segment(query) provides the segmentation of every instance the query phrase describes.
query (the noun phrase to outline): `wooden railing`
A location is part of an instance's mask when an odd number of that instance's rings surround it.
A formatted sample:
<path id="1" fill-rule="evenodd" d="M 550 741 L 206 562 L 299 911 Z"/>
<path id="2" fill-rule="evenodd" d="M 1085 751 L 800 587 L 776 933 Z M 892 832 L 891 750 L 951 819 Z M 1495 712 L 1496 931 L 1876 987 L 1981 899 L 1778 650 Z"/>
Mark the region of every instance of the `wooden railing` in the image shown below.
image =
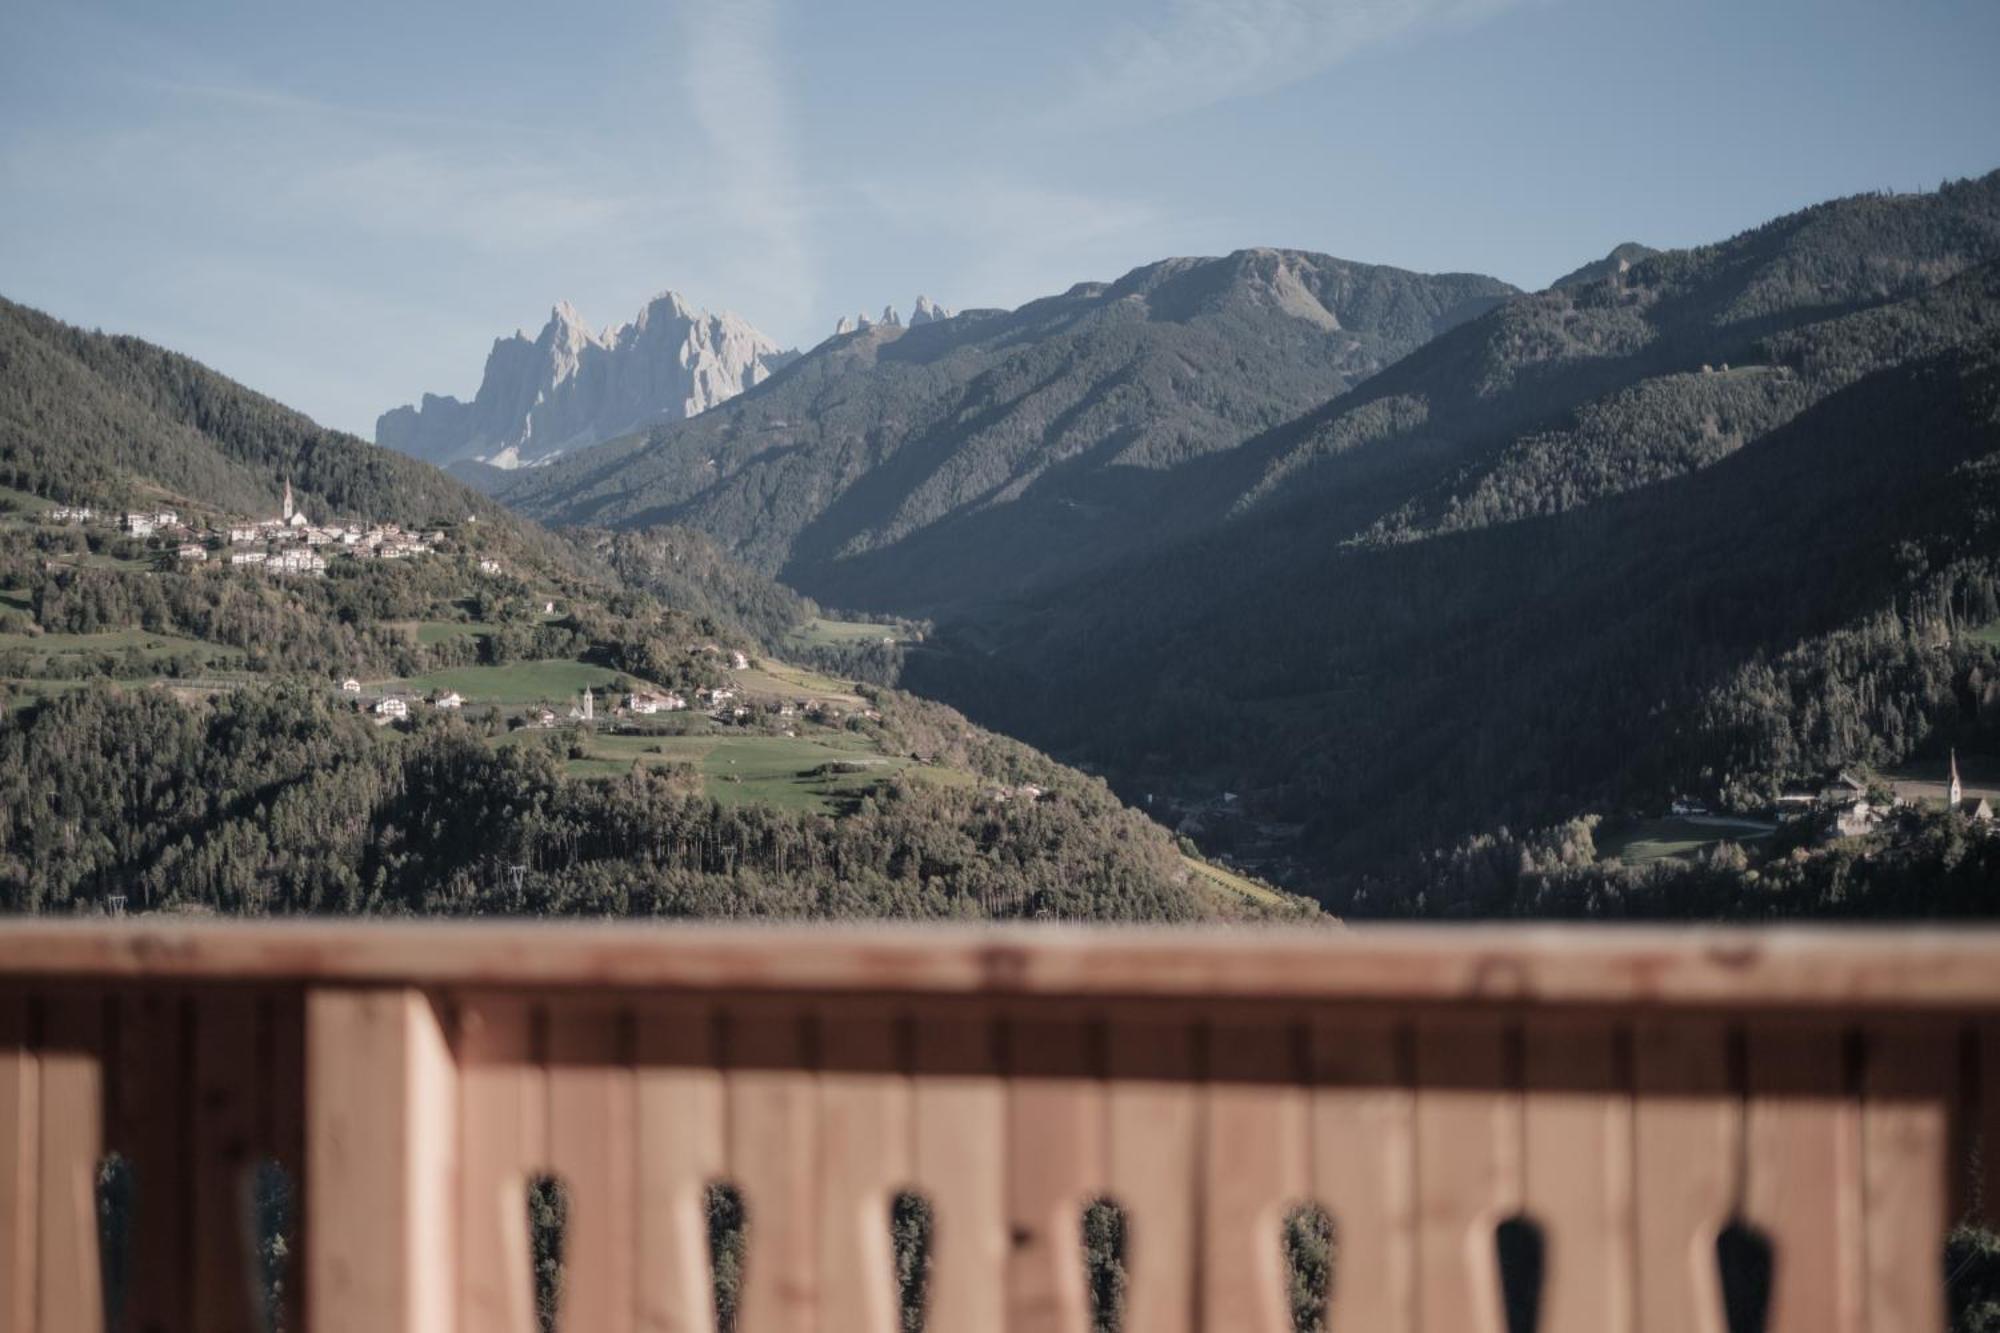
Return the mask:
<path id="1" fill-rule="evenodd" d="M 1085 1203 L 1108 1196 L 1125 1215 L 1126 1330 L 1290 1330 L 1279 1223 L 1295 1203 L 1317 1202 L 1336 1227 L 1329 1324 L 1336 1333 L 1507 1333 L 1497 1230 L 1538 1239 L 1524 1276 L 1542 1333 L 1726 1333 L 1720 1234 L 1762 1239 L 1769 1289 L 1734 1325 L 1798 1333 L 1924 1333 L 1942 1328 L 1946 1220 L 2000 1204 L 2000 1119 L 2000 938 L 1988 934 L 1359 929 L 1306 934 L 603 926 L 59 925 L 0 926 L 0 1330 L 92 1331 L 105 1326 L 99 1164 L 116 1153 L 132 1176 L 114 1300 L 127 1329 L 217 1332 L 263 1327 L 245 1180 L 268 1159 L 297 1181 L 288 1325 L 321 1333 L 529 1333 L 534 1316 L 525 1185 L 545 1173 L 567 1185 L 560 1326 L 576 1333 L 693 1333 L 713 1326 L 704 1189 L 733 1182 L 749 1215 L 738 1327 L 748 1333 L 889 1333 L 898 1323 L 887 1214 L 898 1191 L 920 1192 L 931 1206 L 926 1327 L 939 1333 L 1082 1333 L 1090 1319 L 1078 1230 Z"/>

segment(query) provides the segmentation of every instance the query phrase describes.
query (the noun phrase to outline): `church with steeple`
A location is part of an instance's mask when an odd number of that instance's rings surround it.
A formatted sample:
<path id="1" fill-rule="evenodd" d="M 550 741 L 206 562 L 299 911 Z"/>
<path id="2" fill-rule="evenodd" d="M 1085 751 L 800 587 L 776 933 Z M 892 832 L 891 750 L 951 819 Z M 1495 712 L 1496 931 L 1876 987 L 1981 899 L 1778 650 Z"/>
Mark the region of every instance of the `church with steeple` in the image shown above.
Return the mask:
<path id="1" fill-rule="evenodd" d="M 303 512 L 296 507 L 289 477 L 284 482 L 282 509 L 282 522 L 285 527 L 302 528 L 308 526 L 308 521 Z"/>

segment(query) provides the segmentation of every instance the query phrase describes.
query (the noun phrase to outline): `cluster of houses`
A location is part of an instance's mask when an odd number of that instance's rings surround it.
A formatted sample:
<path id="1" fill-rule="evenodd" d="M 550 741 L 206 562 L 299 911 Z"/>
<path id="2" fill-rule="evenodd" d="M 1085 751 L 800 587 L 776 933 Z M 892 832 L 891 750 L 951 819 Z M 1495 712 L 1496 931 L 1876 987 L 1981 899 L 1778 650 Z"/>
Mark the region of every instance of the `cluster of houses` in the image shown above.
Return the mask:
<path id="1" fill-rule="evenodd" d="M 1780 794 L 1775 803 L 1775 812 L 1781 823 L 1813 818 L 1821 821 L 1819 836 L 1824 841 L 1863 836 L 1882 827 L 1899 810 L 1916 808 L 1917 802 L 1900 796 L 1882 800 L 1871 796 L 1868 784 L 1851 773 L 1843 772 L 1819 789 L 1791 789 Z M 1990 802 L 1983 796 L 1966 796 L 1954 751 L 1950 756 L 1945 808 L 1957 812 L 1974 825 L 1991 825 L 1995 816 Z"/>
<path id="2" fill-rule="evenodd" d="M 234 522 L 215 534 L 223 563 L 282 574 L 317 575 L 326 572 L 329 556 L 362 559 L 406 559 L 431 553 L 445 539 L 443 531 L 413 532 L 393 523 L 320 525 L 312 523 L 295 502 L 289 480 L 285 482 L 281 515 L 254 521 Z M 212 542 L 204 539 L 174 509 L 124 512 L 118 527 L 126 534 L 137 539 L 179 540 L 173 551 L 177 560 L 191 565 L 208 561 Z M 97 521 L 96 512 L 88 506 L 55 506 L 46 513 L 51 522 L 87 523 Z"/>

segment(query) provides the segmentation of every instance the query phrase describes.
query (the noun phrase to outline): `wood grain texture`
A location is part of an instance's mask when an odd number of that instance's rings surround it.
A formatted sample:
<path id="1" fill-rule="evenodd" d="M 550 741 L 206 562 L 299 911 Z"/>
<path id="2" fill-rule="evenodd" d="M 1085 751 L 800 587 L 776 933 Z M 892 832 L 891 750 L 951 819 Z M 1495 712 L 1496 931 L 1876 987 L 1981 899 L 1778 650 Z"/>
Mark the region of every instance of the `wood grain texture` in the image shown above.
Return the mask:
<path id="1" fill-rule="evenodd" d="M 1748 1032 L 1747 1216 L 1768 1234 L 1776 1253 L 1768 1333 L 1853 1333 L 1863 1327 L 1860 1126 L 1859 1109 L 1847 1094 L 1845 1033 L 1839 1029 L 1757 1025 Z"/>
<path id="2" fill-rule="evenodd" d="M 826 1016 L 820 1027 L 819 1123 L 820 1185 L 818 1228 L 822 1282 L 821 1328 L 870 1333 L 897 1333 L 899 1326 L 894 1260 L 890 1239 L 891 1206 L 896 1191 L 912 1183 L 911 1090 L 902 1066 L 902 1032 L 896 1011 L 888 1005 L 844 1006 Z"/>
<path id="3" fill-rule="evenodd" d="M 441 1024 L 428 999 L 414 990 L 318 990 L 309 999 L 306 1014 L 308 1054 L 308 1168 L 314 1187 L 306 1200 L 309 1234 L 309 1327 L 316 1333 L 435 1333 L 456 1323 L 454 1275 L 458 1270 L 456 1211 L 451 1205 L 456 1088 L 451 1056 Z"/>
<path id="4" fill-rule="evenodd" d="M 455 1012 L 455 1048 L 458 1060 L 460 1185 L 458 1200 L 460 1248 L 459 1301 L 463 1333 L 533 1333 L 536 1327 L 528 1216 L 528 1182 L 550 1167 L 547 1081 L 537 1048 L 538 1012 L 526 999 L 480 992 L 460 999 Z"/>
<path id="5" fill-rule="evenodd" d="M 1633 1320 L 1632 1102 L 1620 1056 L 1618 1031 L 1609 1021 L 1553 1018 L 1533 1022 L 1525 1033 L 1525 1211 L 1543 1226 L 1546 1247 L 1544 1296 L 1538 1333 L 1629 1333 Z"/>
<path id="6" fill-rule="evenodd" d="M 1190 1333 L 1195 1327 L 1199 1254 L 1196 1211 L 1201 1192 L 1201 1108 L 1197 1069 L 1197 1027 L 1187 1012 L 1133 1010 L 1112 1019 L 1107 1040 L 1108 1183 L 1110 1192 L 1127 1210 L 1127 1327 L 1166 1333 Z"/>
<path id="7" fill-rule="evenodd" d="M 643 1333 L 710 1333 L 713 1317 L 705 1202 L 705 1187 L 724 1176 L 723 1083 L 715 1037 L 715 1012 L 708 1003 L 651 1003 L 640 1010 L 636 1036 L 638 1120 L 638 1324 Z"/>
<path id="8" fill-rule="evenodd" d="M 611 1004 L 575 1000 L 550 1007 L 547 1068 L 549 1142 L 548 1165 L 567 1188 L 568 1208 L 564 1247 L 564 1276 L 559 1319 L 568 1327 L 602 1333 L 632 1333 L 636 1314 L 637 1230 L 636 1086 L 630 1063 L 631 1032 L 623 1008 Z"/>
<path id="9" fill-rule="evenodd" d="M 728 1173 L 743 1193 L 746 1212 L 746 1249 L 740 1318 L 743 1329 L 772 1333 L 814 1333 L 818 1329 L 822 1287 L 817 1229 L 819 1151 L 816 1082 L 810 1066 L 806 1013 L 796 1005 L 751 1003 L 730 1008 L 726 1025 L 725 1074 Z"/>
<path id="10" fill-rule="evenodd" d="M 1010 1243 L 1006 1284 L 1007 1333 L 1088 1333 L 1090 1312 L 1083 1259 L 1082 1216 L 1087 1202 L 1107 1190 L 1104 1087 L 1098 1076 L 1099 1036 L 1092 1024 L 1076 1015 L 1015 1014 L 1008 1019 L 1007 1204 Z"/>
<path id="11" fill-rule="evenodd" d="M 1572 926 L 1366 927 L 1231 933 L 1161 928 L 646 925 L 334 922 L 176 923 L 146 921 L 94 924 L 37 919 L 11 923 L 0 934 L 0 978 L 308 980 L 449 987 L 557 987 L 810 996 L 838 993 L 1132 998 L 1180 997 L 1575 1006 L 1759 1004 L 1841 1012 L 2000 1008 L 2000 933 L 1990 929 L 1864 931 L 1804 928 L 1653 928 Z"/>
<path id="12" fill-rule="evenodd" d="M 1203 1203 L 1201 1259 L 1203 1327 L 1240 1329 L 1247 1333 L 1290 1333 L 1291 1324 L 1281 1232 L 1288 1208 L 1306 1199 L 1310 1190 L 1306 1145 L 1308 1098 L 1304 1085 L 1303 1026 L 1280 1022 L 1247 1023 L 1224 1019 L 1211 1025 L 1208 1042 L 1209 1080 L 1205 1089 Z"/>
<path id="13" fill-rule="evenodd" d="M 38 1263 L 40 1094 L 38 1057 L 29 1042 L 29 1001 L 19 992 L 0 991 L 0 1333 L 31 1333 L 35 1326 L 35 1276 Z"/>
<path id="14" fill-rule="evenodd" d="M 1863 1112 L 1866 1326 L 1874 1333 L 1901 1329 L 1926 1330 L 1946 1327 L 1944 1291 L 1938 1266 L 1948 1220 L 1949 1112 L 1956 1099 L 1957 1032 L 1934 1025 L 1885 1025 L 1868 1032 Z"/>
<path id="15" fill-rule="evenodd" d="M 916 1186 L 930 1199 L 934 1216 L 929 1294 L 930 1327 L 960 1333 L 1001 1333 L 1009 1246 L 1007 1226 L 1008 1138 L 1008 1096 L 998 1057 L 998 1017 L 985 1005 L 928 1006 L 913 1017 L 914 1158 Z"/>
<path id="16" fill-rule="evenodd" d="M 1314 1197 L 1329 1211 L 1335 1225 L 1336 1259 L 1329 1299 L 1329 1328 L 1411 1333 L 1416 1315 L 1415 1100 L 1410 1029 L 1393 1015 L 1323 1017 L 1313 1024 L 1310 1057 L 1313 1104 L 1310 1148 Z"/>
<path id="17" fill-rule="evenodd" d="M 1470 1014 L 1461 1018 L 1422 1020 L 1416 1032 L 1416 1127 L 1419 1326 L 1423 1333 L 1504 1333 L 1495 1236 L 1496 1225 L 1520 1209 L 1520 1096 L 1508 1087 L 1507 1025 L 1498 1018 Z"/>
<path id="18" fill-rule="evenodd" d="M 198 1234 L 187 1215 L 195 1198 L 187 1148 L 192 1136 L 193 1087 L 191 1038 L 193 1000 L 175 991 L 155 989 L 121 996 L 114 1070 L 116 1114 L 109 1130 L 111 1144 L 129 1160 L 138 1187 L 135 1193 L 127 1326 L 135 1330 L 181 1330 L 191 1328 L 193 1249 Z"/>
<path id="19" fill-rule="evenodd" d="M 39 1064 L 40 1167 L 38 1189 L 37 1329 L 97 1333 L 104 1327 L 95 1194 L 97 1170 L 104 1153 L 102 1041 L 103 998 L 93 993 L 66 993 L 45 1000 Z"/>
<path id="20" fill-rule="evenodd" d="M 1634 1184 L 1636 1219 L 1636 1322 L 1640 1333 L 1725 1333 L 1715 1242 L 1742 1198 L 1743 1104 L 1732 1082 L 1729 1029 L 1717 1019 L 1673 1021 L 1647 1017 L 1634 1024 Z"/>
<path id="21" fill-rule="evenodd" d="M 260 1083 L 267 1069 L 259 1060 L 257 1002 L 253 992 L 229 990 L 206 992 L 194 1001 L 193 1071 L 194 1097 L 190 1139 L 195 1249 L 192 1279 L 195 1328 L 216 1333 L 262 1333 L 260 1286 L 254 1270 L 250 1173 L 259 1147 Z"/>

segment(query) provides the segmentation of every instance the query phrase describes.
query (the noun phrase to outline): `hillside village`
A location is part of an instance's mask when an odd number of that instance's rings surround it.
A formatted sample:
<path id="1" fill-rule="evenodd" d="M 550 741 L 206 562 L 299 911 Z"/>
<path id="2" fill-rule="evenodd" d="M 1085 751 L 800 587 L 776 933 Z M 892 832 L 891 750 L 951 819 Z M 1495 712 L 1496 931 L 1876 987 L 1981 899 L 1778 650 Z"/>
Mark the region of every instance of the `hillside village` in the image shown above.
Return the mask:
<path id="1" fill-rule="evenodd" d="M 198 526 L 171 508 L 125 511 L 116 519 L 83 505 L 58 505 L 45 512 L 47 522 L 116 530 L 156 551 L 161 559 L 196 565 L 213 559 L 228 565 L 288 575 L 322 575 L 332 559 L 408 559 L 434 553 L 447 538 L 442 528 L 413 533 L 394 523 L 313 522 L 295 501 L 289 479 L 285 480 L 280 514 L 259 519 L 228 517 Z M 488 560 L 481 566 L 487 572 L 499 572 L 499 563 Z"/>

